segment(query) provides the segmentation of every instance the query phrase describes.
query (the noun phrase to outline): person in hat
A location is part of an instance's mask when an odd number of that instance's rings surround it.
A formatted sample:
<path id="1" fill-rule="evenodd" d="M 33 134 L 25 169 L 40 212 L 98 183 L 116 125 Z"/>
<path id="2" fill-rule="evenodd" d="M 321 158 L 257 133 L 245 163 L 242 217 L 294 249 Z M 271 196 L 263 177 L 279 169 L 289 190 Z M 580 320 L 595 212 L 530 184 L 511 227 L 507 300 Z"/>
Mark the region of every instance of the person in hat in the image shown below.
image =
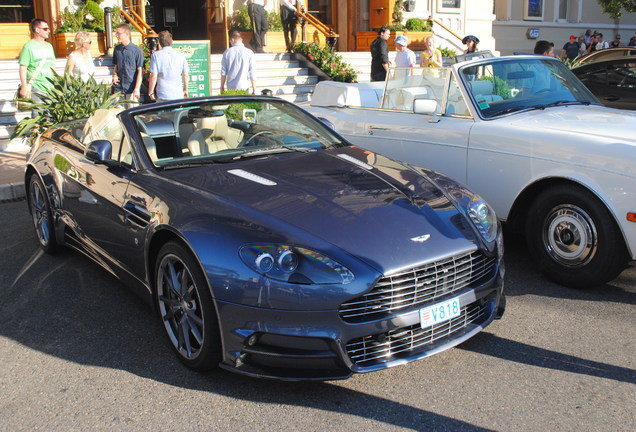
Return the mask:
<path id="1" fill-rule="evenodd" d="M 420 62 L 420 66 L 425 67 L 443 67 L 442 59 L 442 55 L 440 50 L 435 48 L 435 42 L 434 37 L 435 36 L 431 35 L 426 38 L 426 49 L 422 52 Z"/>
<path id="2" fill-rule="evenodd" d="M 396 54 L 395 61 L 396 67 L 412 67 L 416 66 L 416 56 L 414 52 L 407 47 L 408 41 L 407 37 L 403 35 L 400 35 L 395 38 Z"/>
<path id="3" fill-rule="evenodd" d="M 466 36 L 462 39 L 462 43 L 467 46 L 466 50 L 464 50 L 464 54 L 466 54 L 473 53 L 478 51 L 477 44 L 479 43 L 479 39 L 476 36 L 472 35 L 467 35 L 469 36 Z"/>
<path id="4" fill-rule="evenodd" d="M 561 60 L 565 60 L 566 58 L 571 61 L 575 60 L 579 56 L 581 47 L 575 35 L 570 35 L 569 40 L 563 47 L 561 51 L 559 56 Z"/>

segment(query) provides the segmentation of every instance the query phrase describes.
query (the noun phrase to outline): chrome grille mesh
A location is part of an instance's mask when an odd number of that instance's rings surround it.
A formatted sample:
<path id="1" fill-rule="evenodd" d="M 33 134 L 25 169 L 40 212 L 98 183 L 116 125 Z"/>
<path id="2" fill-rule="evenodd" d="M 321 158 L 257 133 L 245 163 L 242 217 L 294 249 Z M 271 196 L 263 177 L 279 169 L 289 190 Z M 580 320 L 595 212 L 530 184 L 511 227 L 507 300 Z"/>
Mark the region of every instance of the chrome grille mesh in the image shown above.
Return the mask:
<path id="1" fill-rule="evenodd" d="M 478 251 L 448 258 L 380 279 L 376 284 L 373 290 L 362 296 L 342 304 L 339 310 L 341 318 L 348 322 L 363 322 L 381 318 L 390 313 L 407 309 L 422 307 L 426 303 L 463 289 L 491 277 L 496 263 L 496 257 L 487 257 L 482 253 Z"/>
<path id="2" fill-rule="evenodd" d="M 419 351 L 423 351 L 424 347 L 463 329 L 470 324 L 483 322 L 488 316 L 489 308 L 488 304 L 481 305 L 479 301 L 463 307 L 460 315 L 448 321 L 422 329 L 419 324 L 408 327 L 397 329 L 382 335 L 367 336 L 350 341 L 346 346 L 347 352 L 352 362 L 360 366 L 368 366 L 393 359 L 411 355 Z"/>

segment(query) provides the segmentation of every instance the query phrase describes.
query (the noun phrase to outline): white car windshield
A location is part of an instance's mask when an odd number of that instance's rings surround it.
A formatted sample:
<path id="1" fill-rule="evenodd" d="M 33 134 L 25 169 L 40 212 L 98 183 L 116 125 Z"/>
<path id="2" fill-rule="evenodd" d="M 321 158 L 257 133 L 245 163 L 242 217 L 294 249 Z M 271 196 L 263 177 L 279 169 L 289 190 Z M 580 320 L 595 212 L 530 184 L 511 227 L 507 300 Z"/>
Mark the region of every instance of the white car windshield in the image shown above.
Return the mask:
<path id="1" fill-rule="evenodd" d="M 481 117 L 487 119 L 515 112 L 525 111 L 533 109 L 544 109 L 555 106 L 581 104 L 599 104 L 598 100 L 590 92 L 569 70 L 563 63 L 538 57 L 534 59 L 510 59 L 460 67 L 459 73 Z"/>
<path id="2" fill-rule="evenodd" d="M 413 111 L 413 104 L 416 99 L 423 99 L 428 100 L 437 105 L 435 111 L 439 111 L 439 106 L 442 102 L 444 94 L 445 83 L 451 71 L 445 68 L 391 68 L 387 77 L 385 91 L 381 103 L 381 108 L 386 109 L 409 111 Z"/>

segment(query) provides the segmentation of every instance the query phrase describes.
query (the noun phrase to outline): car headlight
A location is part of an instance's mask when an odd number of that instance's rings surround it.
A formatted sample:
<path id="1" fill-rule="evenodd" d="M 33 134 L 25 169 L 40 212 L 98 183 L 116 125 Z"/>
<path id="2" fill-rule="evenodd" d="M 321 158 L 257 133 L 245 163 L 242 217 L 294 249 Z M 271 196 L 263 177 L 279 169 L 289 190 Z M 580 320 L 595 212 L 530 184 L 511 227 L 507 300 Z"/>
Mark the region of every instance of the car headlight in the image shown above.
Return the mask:
<path id="1" fill-rule="evenodd" d="M 496 215 L 492 207 L 476 194 L 470 200 L 466 206 L 468 215 L 473 223 L 475 225 L 482 236 L 487 242 L 491 242 L 496 239 L 498 232 L 498 225 Z"/>
<path id="2" fill-rule="evenodd" d="M 285 245 L 269 244 L 252 244 L 243 246 L 239 251 L 240 257 L 245 264 L 256 272 L 273 279 L 291 283 L 306 284 L 347 284 L 353 282 L 355 278 L 352 272 L 344 266 L 328 257 L 312 250 Z"/>

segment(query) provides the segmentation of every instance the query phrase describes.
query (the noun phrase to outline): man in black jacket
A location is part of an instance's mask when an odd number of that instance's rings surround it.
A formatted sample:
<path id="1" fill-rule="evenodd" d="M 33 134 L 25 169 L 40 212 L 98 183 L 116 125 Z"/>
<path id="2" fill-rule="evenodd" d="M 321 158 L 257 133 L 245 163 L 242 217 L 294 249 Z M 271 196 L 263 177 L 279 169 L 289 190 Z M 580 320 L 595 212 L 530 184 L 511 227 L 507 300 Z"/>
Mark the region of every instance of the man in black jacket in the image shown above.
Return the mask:
<path id="1" fill-rule="evenodd" d="M 379 29 L 377 38 L 371 43 L 370 50 L 372 58 L 371 67 L 371 81 L 385 81 L 388 68 L 390 64 L 388 55 L 389 51 L 387 41 L 390 36 L 390 29 L 386 26 L 384 26 Z"/>

